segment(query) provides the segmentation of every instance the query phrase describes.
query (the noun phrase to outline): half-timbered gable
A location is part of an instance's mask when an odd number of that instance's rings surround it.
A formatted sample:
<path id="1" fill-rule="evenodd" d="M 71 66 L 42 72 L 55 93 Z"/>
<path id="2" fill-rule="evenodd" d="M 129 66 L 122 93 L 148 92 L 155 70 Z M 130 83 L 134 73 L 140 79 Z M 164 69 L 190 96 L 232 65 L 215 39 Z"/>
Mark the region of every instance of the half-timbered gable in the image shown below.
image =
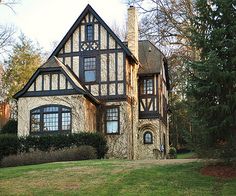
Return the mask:
<path id="1" fill-rule="evenodd" d="M 138 73 L 139 75 L 139 79 L 138 83 L 139 87 L 139 118 L 156 118 L 163 115 L 163 104 L 167 99 L 167 85 L 169 85 L 166 78 L 169 76 L 166 73 L 166 60 L 164 56 L 151 42 L 145 40 L 143 41 L 139 41 L 139 57 L 141 65 Z"/>
<path id="2" fill-rule="evenodd" d="M 83 86 L 70 69 L 71 68 L 67 67 L 55 57 L 53 57 L 40 67 L 38 69 L 34 74 L 29 81 L 22 90 L 17 93 L 14 97 L 16 98 L 21 97 L 44 96 L 66 95 L 75 94 L 82 94 L 87 96 L 96 101 L 96 99 L 92 97 L 87 89 Z"/>
<path id="3" fill-rule="evenodd" d="M 133 62 L 137 61 L 129 50 L 120 40 L 108 26 L 92 8 L 90 5 L 88 5 L 60 43 L 51 56 L 57 56 L 64 64 L 69 66 L 78 77 L 86 86 L 93 95 L 102 99 L 111 99 L 124 98 L 126 94 L 126 58 Z"/>

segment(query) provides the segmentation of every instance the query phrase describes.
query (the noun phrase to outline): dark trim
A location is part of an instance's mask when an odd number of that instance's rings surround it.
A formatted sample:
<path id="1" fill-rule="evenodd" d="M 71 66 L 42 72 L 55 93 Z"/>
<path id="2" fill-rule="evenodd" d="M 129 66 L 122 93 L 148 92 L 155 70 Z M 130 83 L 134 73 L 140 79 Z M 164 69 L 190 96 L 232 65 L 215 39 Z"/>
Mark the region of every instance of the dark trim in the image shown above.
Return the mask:
<path id="1" fill-rule="evenodd" d="M 67 41 L 71 36 L 78 26 L 79 26 L 83 19 L 87 14 L 87 13 L 91 13 L 100 23 L 107 31 L 108 33 L 112 35 L 112 36 L 115 40 L 125 52 L 126 54 L 132 58 L 134 62 L 138 63 L 138 61 L 131 52 L 124 44 L 115 34 L 110 28 L 102 19 L 89 4 L 88 4 L 84 10 L 75 22 L 70 29 L 63 38 L 59 44 L 50 56 L 49 59 L 54 56 L 57 56 L 61 49 L 65 44 Z"/>
<path id="2" fill-rule="evenodd" d="M 127 92 L 127 83 L 128 83 L 126 75 L 126 70 L 127 72 L 126 67 L 127 69 L 126 60 L 126 56 L 124 52 L 123 53 L 123 73 L 124 87 L 123 92 L 126 96 Z"/>
<path id="3" fill-rule="evenodd" d="M 139 112 L 139 119 L 160 119 L 160 114 L 157 112 Z"/>
<path id="4" fill-rule="evenodd" d="M 41 82 L 42 86 L 42 91 L 44 91 L 44 75 L 46 74 L 41 74 L 41 76 L 42 82 L 41 80 L 42 84 Z M 37 77 L 36 78 L 34 82 L 36 83 Z"/>
<path id="5" fill-rule="evenodd" d="M 115 86 L 116 90 L 115 94 L 118 95 L 118 82 L 117 84 L 118 78 L 118 73 L 119 75 L 118 70 L 118 54 L 119 53 L 115 52 Z M 115 48 L 117 48 L 117 42 L 115 42 Z"/>
<path id="6" fill-rule="evenodd" d="M 49 90 L 52 90 L 52 74 L 49 74 Z"/>
<path id="7" fill-rule="evenodd" d="M 34 97 L 49 96 L 67 95 L 80 94 L 82 93 L 80 93 L 74 89 L 66 89 L 68 90 L 64 89 L 66 90 L 55 90 L 39 91 L 31 91 L 27 92 L 23 95 L 20 97 Z"/>
<path id="8" fill-rule="evenodd" d="M 107 82 L 106 80 L 107 84 L 107 94 L 109 97 L 110 93 L 110 87 L 109 89 L 110 85 L 109 87 L 110 82 L 109 73 L 109 60 L 110 56 L 109 58 L 109 53 L 107 53 Z"/>
<path id="9" fill-rule="evenodd" d="M 159 85 L 158 87 L 159 83 L 158 80 L 160 75 L 158 74 L 156 74 L 156 102 L 157 108 L 156 106 L 156 111 L 159 112 Z"/>
<path id="10" fill-rule="evenodd" d="M 21 91 L 20 91 L 13 96 L 16 100 L 17 99 L 25 94 L 33 82 L 35 82 L 36 79 L 41 73 L 43 78 L 44 73 L 45 74 L 53 74 L 62 73 L 71 84 L 73 88 L 77 91 L 77 94 L 85 94 L 85 91 L 76 86 L 72 80 L 63 69 L 64 68 L 58 67 L 52 67 L 48 68 L 38 68 L 36 72 L 33 75 L 28 82 Z M 44 80 L 42 79 L 42 89 L 44 88 L 43 83 L 44 85 Z M 37 91 L 37 92 L 41 92 L 41 91 Z M 60 78 L 61 77 L 57 78 L 60 79 Z M 42 92 L 46 92 L 44 91 L 42 91 Z M 35 91 L 30 91 L 33 92 Z"/>
<path id="11" fill-rule="evenodd" d="M 81 51 L 81 26 L 78 26 L 79 30 L 79 41 L 78 45 L 79 47 L 79 51 Z M 56 47 L 59 47 L 60 43 L 59 45 Z M 61 43 L 63 41 L 62 39 Z M 76 31 L 76 28 L 75 29 Z M 73 33 L 72 32 L 72 34 L 73 34 Z M 64 39 L 64 38 L 63 37 L 63 39 Z M 58 52 L 57 53 L 58 55 Z"/>
<path id="12" fill-rule="evenodd" d="M 168 69 L 168 63 L 166 58 L 163 59 L 165 72 L 166 78 L 166 85 L 168 92 L 170 89 L 170 83 Z"/>
<path id="13" fill-rule="evenodd" d="M 86 56 L 93 55 L 97 55 L 111 53 L 119 52 L 123 52 L 123 50 L 121 49 L 104 49 L 100 50 L 91 50 L 85 51 L 87 50 L 82 51 L 72 52 L 70 53 L 58 54 L 58 58 L 69 57 L 79 56 L 88 55 Z"/>

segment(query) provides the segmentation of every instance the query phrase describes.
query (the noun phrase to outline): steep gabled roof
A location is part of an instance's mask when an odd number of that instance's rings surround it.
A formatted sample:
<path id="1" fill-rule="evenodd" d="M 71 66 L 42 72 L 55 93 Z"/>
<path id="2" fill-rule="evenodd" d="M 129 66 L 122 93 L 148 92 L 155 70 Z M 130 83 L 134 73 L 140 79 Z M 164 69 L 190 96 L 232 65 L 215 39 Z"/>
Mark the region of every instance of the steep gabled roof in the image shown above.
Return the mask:
<path id="1" fill-rule="evenodd" d="M 62 48 L 66 43 L 76 29 L 82 21 L 83 19 L 89 12 L 93 14 L 94 16 L 100 23 L 108 32 L 108 33 L 112 35 L 112 36 L 115 40 L 125 52 L 126 54 L 134 60 L 134 62 L 138 63 L 138 61 L 128 48 L 124 44 L 116 35 L 110 28 L 103 20 L 95 11 L 92 7 L 88 4 L 81 14 L 72 26 L 67 33 L 63 38 L 59 44 L 50 56 L 49 59 L 53 56 L 57 56 L 60 51 Z"/>
<path id="2" fill-rule="evenodd" d="M 140 40 L 138 46 L 139 44 L 139 61 L 141 65 L 139 68 L 138 73 L 138 74 L 143 75 L 149 74 L 160 73 L 162 68 L 162 64 L 164 64 L 165 73 L 166 77 L 167 87 L 169 90 L 169 83 L 168 66 L 167 61 L 163 53 L 154 45 L 148 40 Z"/>
<path id="3" fill-rule="evenodd" d="M 25 94 L 30 87 L 39 75 L 44 72 L 57 71 L 61 71 L 67 79 L 71 84 L 74 89 L 79 93 L 77 94 L 82 94 L 93 102 L 97 104 L 100 102 L 88 91 L 88 90 L 85 86 L 73 72 L 70 68 L 62 63 L 58 58 L 54 56 L 54 57 L 51 58 L 41 66 L 40 66 L 30 79 L 23 89 L 14 95 L 13 97 L 17 99 Z"/>
<path id="4" fill-rule="evenodd" d="M 162 67 L 164 56 L 162 52 L 148 40 L 140 40 L 138 45 L 139 47 L 139 60 L 142 66 L 139 70 L 138 73 L 140 74 L 159 73 L 160 73 Z"/>

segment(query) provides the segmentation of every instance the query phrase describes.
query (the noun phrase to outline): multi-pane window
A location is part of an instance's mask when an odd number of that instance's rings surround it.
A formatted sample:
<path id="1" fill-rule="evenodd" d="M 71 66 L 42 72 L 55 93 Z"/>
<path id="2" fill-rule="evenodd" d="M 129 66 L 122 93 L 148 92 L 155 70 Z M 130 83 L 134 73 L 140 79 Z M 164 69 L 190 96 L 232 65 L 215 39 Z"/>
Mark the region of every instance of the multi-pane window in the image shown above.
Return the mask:
<path id="1" fill-rule="evenodd" d="M 31 131 L 32 133 L 39 132 L 46 132 L 65 131 L 70 131 L 71 129 L 71 109 L 67 107 L 59 105 L 53 105 L 51 106 L 42 106 L 31 111 Z"/>
<path id="2" fill-rule="evenodd" d="M 144 134 L 144 139 L 143 137 L 144 141 L 144 144 L 152 144 L 153 142 L 153 137 L 151 132 L 150 131 L 146 131 Z"/>
<path id="3" fill-rule="evenodd" d="M 93 26 L 90 24 L 86 26 L 86 37 L 87 41 L 93 41 Z"/>
<path id="4" fill-rule="evenodd" d="M 116 108 L 108 108 L 106 111 L 106 133 L 110 134 L 119 133 L 119 110 L 116 106 Z"/>
<path id="5" fill-rule="evenodd" d="M 31 114 L 31 132 L 35 132 L 40 131 L 40 113 L 36 114 L 38 113 L 33 113 L 35 114 Z"/>
<path id="6" fill-rule="evenodd" d="M 85 82 L 92 82 L 96 81 L 96 58 L 94 57 L 86 57 L 88 58 L 84 58 L 84 78 Z"/>
<path id="7" fill-rule="evenodd" d="M 59 129 L 58 126 L 58 113 L 49 113 L 47 114 L 43 114 L 43 123 L 44 121 L 43 131 L 57 131 Z"/>
<path id="8" fill-rule="evenodd" d="M 141 82 L 141 87 L 140 85 L 141 89 L 139 90 L 141 90 L 141 94 L 153 94 L 153 79 L 143 79 Z"/>
<path id="9" fill-rule="evenodd" d="M 64 111 L 63 112 L 64 107 L 62 110 L 62 130 L 70 130 L 71 128 L 70 129 L 71 125 L 71 114 L 68 108 L 66 112 L 66 110 Z"/>

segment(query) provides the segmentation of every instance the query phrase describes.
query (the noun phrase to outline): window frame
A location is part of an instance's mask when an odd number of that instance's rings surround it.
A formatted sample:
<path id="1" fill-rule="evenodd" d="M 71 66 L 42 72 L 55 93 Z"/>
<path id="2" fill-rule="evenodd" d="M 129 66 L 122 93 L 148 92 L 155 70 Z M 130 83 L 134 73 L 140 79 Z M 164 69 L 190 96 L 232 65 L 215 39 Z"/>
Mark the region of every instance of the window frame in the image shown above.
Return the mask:
<path id="1" fill-rule="evenodd" d="M 71 133 L 72 129 L 72 109 L 69 107 L 64 105 L 54 104 L 46 104 L 48 105 L 43 105 L 32 109 L 31 111 L 30 109 L 30 135 L 40 135 L 49 134 L 66 133 Z M 45 131 L 44 128 L 44 114 L 58 114 L 58 130 L 51 130 Z M 70 122 L 70 128 L 67 130 L 63 130 L 62 127 L 62 114 L 65 113 L 69 113 L 70 115 L 70 119 L 69 124 Z M 36 114 L 40 115 L 39 122 L 39 131 L 32 131 L 32 115 L 33 115 Z M 58 109 L 58 111 L 44 111 L 45 107 L 46 109 L 48 107 L 57 107 Z M 68 111 L 63 111 L 63 108 L 68 109 Z M 39 110 L 40 111 L 35 113 L 33 112 L 37 110 Z"/>
<path id="2" fill-rule="evenodd" d="M 120 110 L 119 106 L 108 106 L 107 108 L 106 106 L 105 119 L 105 124 L 104 122 L 105 126 L 105 134 L 110 135 L 119 135 L 120 133 Z M 117 118 L 118 116 L 118 120 L 107 120 L 107 111 L 110 109 L 117 109 L 118 114 Z M 107 132 L 107 122 L 118 122 L 118 128 L 117 132 L 111 133 Z"/>
<path id="3" fill-rule="evenodd" d="M 86 41 L 87 41 L 89 42 L 94 41 L 94 25 L 90 23 L 86 25 L 85 30 L 85 37 Z M 88 36 L 88 30 L 90 26 L 92 28 L 91 31 L 91 39 L 88 39 L 90 36 Z"/>
<path id="4" fill-rule="evenodd" d="M 155 91 L 154 86 L 154 81 L 153 77 L 146 77 L 144 78 L 140 78 L 140 95 L 154 95 L 154 89 Z M 152 88 L 152 93 L 148 93 L 148 88 L 147 83 L 148 85 L 147 81 L 150 80 L 151 80 Z M 143 87 L 146 85 L 146 88 Z"/>
<path id="5" fill-rule="evenodd" d="M 97 72 L 98 68 L 98 65 L 97 56 L 84 56 L 82 60 L 83 64 L 83 75 L 84 83 L 88 84 L 95 83 L 98 81 L 98 70 Z M 95 69 L 85 69 L 85 59 L 91 59 L 94 58 L 95 60 Z M 93 81 L 86 81 L 85 72 L 87 71 L 95 71 L 95 80 Z"/>
<path id="6" fill-rule="evenodd" d="M 143 144 L 153 144 L 153 133 L 150 131 L 148 130 L 144 132 L 143 137 Z M 145 136 L 148 134 L 152 135 L 151 136 L 151 141 L 149 142 L 146 141 Z"/>

